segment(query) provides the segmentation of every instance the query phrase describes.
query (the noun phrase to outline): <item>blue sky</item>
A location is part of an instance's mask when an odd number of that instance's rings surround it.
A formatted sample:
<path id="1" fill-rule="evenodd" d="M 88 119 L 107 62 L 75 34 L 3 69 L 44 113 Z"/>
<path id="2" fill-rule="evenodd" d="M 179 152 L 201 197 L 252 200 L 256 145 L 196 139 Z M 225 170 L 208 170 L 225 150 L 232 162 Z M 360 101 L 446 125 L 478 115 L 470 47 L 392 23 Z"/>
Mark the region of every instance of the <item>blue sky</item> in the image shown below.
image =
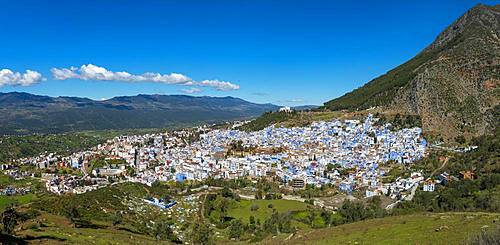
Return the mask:
<path id="1" fill-rule="evenodd" d="M 5 83 L 0 88 L 0 92 L 20 91 L 53 96 L 77 96 L 98 99 L 120 95 L 153 94 L 179 94 L 191 92 L 195 95 L 234 96 L 255 102 L 287 105 L 320 104 L 358 87 L 409 59 L 434 40 L 441 31 L 467 10 L 479 2 L 471 0 L 413 1 L 273 1 L 269 0 L 187 1 L 113 1 L 109 0 L 91 1 L 39 1 L 2 1 L 0 47 L 0 68 L 23 74 L 27 69 L 39 72 L 44 78 L 29 86 L 22 86 Z M 90 64 L 115 72 L 125 71 L 134 78 L 116 79 L 117 73 L 105 79 L 96 78 L 100 74 L 82 74 L 81 66 Z M 54 79 L 51 68 L 65 68 L 76 67 L 66 80 Z M 206 80 L 229 83 L 237 87 L 224 88 L 201 82 Z M 142 76 L 147 72 L 159 73 L 166 76 L 162 83 L 147 76 Z M 170 73 L 181 74 L 187 78 L 179 82 L 171 82 Z M 481 1 L 486 4 L 495 4 L 499 1 Z"/>

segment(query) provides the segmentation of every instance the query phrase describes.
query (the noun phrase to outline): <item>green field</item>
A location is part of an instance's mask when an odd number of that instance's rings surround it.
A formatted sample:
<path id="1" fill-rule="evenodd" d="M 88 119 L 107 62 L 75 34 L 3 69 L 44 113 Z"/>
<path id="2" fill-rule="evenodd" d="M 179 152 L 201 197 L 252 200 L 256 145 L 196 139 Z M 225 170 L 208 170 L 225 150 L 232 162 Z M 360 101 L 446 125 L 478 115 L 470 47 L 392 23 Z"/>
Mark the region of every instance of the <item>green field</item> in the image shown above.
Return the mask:
<path id="1" fill-rule="evenodd" d="M 490 213 L 427 213 L 402 216 L 394 216 L 378 219 L 373 219 L 329 228 L 313 230 L 306 230 L 297 232 L 292 238 L 286 241 L 287 244 L 459 244 L 465 240 L 469 235 L 478 233 L 483 229 L 489 229 L 493 228 L 499 224 L 500 214 Z M 267 244 L 282 244 L 288 235 L 274 238 L 269 238 L 262 243 Z"/>
<path id="2" fill-rule="evenodd" d="M 1 213 L 4 209 L 13 204 L 17 205 L 21 205 L 33 202 L 35 200 L 37 200 L 37 196 L 35 194 L 31 193 L 28 193 L 30 194 L 15 196 L 0 196 L 0 211 Z"/>
<path id="3" fill-rule="evenodd" d="M 34 190 L 39 189 L 41 184 L 39 180 L 32 178 L 28 178 L 17 180 L 4 174 L 0 172 L 0 188 L 6 188 L 7 186 L 20 187 L 30 186 Z M 5 196 L 0 194 L 0 213 L 7 207 L 13 204 L 16 205 L 22 205 L 30 203 L 38 199 L 35 193 L 29 193 L 25 195 Z"/>
<path id="4" fill-rule="evenodd" d="M 105 228 L 94 229 L 90 228 L 74 228 L 65 217 L 58 216 L 45 213 L 35 219 L 21 225 L 22 226 L 21 230 L 16 234 L 21 238 L 31 243 L 50 244 L 169 244 L 165 242 L 158 241 L 152 237 L 145 235 L 133 233 L 126 230 L 111 227 L 111 224 L 107 224 Z M 43 224 L 41 226 L 36 224 Z"/>
<path id="5" fill-rule="evenodd" d="M 291 211 L 297 211 L 307 209 L 307 204 L 302 202 L 289 200 L 278 199 L 276 200 L 241 200 L 237 206 L 233 207 L 229 210 L 228 215 L 233 218 L 240 219 L 245 222 L 249 223 L 249 217 L 254 216 L 256 220 L 259 219 L 263 221 L 273 213 L 273 209 L 281 213 L 285 213 Z M 251 211 L 251 205 L 256 204 L 259 208 L 255 211 Z M 273 204 L 273 208 L 268 207 L 269 204 Z"/>

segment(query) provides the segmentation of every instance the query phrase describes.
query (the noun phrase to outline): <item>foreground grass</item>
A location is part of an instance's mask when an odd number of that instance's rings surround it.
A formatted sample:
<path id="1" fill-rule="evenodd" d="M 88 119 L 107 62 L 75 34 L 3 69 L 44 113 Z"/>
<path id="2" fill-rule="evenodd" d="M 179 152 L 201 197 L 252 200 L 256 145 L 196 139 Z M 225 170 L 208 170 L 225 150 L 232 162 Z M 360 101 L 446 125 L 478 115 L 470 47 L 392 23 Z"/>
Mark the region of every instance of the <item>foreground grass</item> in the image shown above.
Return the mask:
<path id="1" fill-rule="evenodd" d="M 74 228 L 66 218 L 46 213 L 43 213 L 42 215 L 31 221 L 22 225 L 17 232 L 17 237 L 26 241 L 26 242 L 40 244 L 167 244 L 156 240 L 149 236 L 130 232 L 126 227 L 114 227 L 110 224 L 101 224 L 102 227 L 98 229 L 86 228 Z"/>
<path id="2" fill-rule="evenodd" d="M 288 239 L 279 236 L 274 239 L 270 238 L 264 241 L 265 244 L 280 244 L 284 242 L 288 244 L 459 244 L 465 240 L 469 236 L 477 233 L 484 229 L 491 229 L 499 224 L 500 214 L 486 213 L 425 213 L 411 215 L 386 217 L 386 218 L 368 220 L 329 228 L 297 232 L 292 238 Z"/>
<path id="3" fill-rule="evenodd" d="M 290 200 L 277 199 L 279 200 L 241 200 L 238 205 L 231 208 L 228 213 L 231 218 L 240 219 L 244 222 L 248 223 L 250 216 L 254 216 L 257 221 L 258 218 L 262 222 L 273 213 L 273 209 L 281 213 L 285 213 L 291 211 L 298 211 L 307 209 L 307 204 L 302 202 Z M 255 204 L 259 208 L 255 211 L 251 211 L 251 207 Z M 271 204 L 272 208 L 267 207 Z"/>

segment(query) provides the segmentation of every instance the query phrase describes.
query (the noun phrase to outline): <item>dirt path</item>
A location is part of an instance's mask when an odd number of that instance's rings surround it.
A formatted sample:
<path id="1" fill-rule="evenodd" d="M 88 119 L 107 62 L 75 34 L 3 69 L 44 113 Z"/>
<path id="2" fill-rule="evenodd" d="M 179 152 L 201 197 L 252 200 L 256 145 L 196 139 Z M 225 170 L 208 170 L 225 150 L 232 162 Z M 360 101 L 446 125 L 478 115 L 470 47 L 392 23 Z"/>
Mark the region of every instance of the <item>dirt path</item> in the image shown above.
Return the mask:
<path id="1" fill-rule="evenodd" d="M 443 162 L 441 166 L 433 171 L 430 176 L 434 176 L 436 172 L 444 168 L 448 162 L 449 161 L 449 157 L 446 157 L 446 158 Z"/>

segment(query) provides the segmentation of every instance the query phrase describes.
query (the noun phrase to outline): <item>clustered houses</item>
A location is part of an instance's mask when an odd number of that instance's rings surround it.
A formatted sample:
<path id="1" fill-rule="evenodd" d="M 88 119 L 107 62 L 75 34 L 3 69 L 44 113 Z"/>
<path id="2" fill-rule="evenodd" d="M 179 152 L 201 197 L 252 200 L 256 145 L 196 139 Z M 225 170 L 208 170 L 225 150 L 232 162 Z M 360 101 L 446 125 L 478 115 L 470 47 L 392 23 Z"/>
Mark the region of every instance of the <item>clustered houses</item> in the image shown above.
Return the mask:
<path id="1" fill-rule="evenodd" d="M 21 187 L 7 186 L 6 188 L 2 189 L 0 189 L 0 195 L 10 196 L 19 195 L 24 195 L 31 192 L 31 188 L 29 187 Z"/>
<path id="2" fill-rule="evenodd" d="M 367 196 L 387 194 L 399 199 L 406 195 L 396 194 L 415 186 L 400 179 L 390 185 L 382 184 L 380 179 L 385 173 L 378 166 L 390 160 L 400 164 L 408 164 L 424 157 L 427 142 L 421 135 L 421 128 L 410 128 L 394 131 L 389 124 L 381 126 L 374 124 L 378 120 L 370 115 L 363 121 L 355 120 L 337 120 L 316 122 L 306 127 L 287 128 L 271 126 L 257 132 L 245 132 L 234 129 L 210 129 L 206 127 L 199 127 L 193 130 L 176 131 L 172 133 L 117 137 L 89 151 L 77 153 L 63 159 L 53 154 L 22 160 L 34 164 L 41 168 L 55 165 L 76 168 L 87 174 L 86 168 L 90 160 L 98 156 L 108 159 L 120 159 L 126 164 L 119 166 L 109 166 L 95 170 L 91 175 L 104 177 L 126 175 L 126 180 L 150 185 L 156 181 L 167 181 L 202 180 L 209 177 L 231 179 L 243 177 L 275 177 L 281 179 L 283 183 L 298 188 L 303 187 L 307 184 L 317 185 L 334 184 L 342 191 L 349 192 L 365 187 Z M 134 174 L 130 176 L 126 173 L 126 168 L 134 169 Z M 68 191 L 76 188 L 69 184 Z M 196 139 L 191 143 L 187 139 Z"/>
<path id="3" fill-rule="evenodd" d="M 47 190 L 53 193 L 58 194 L 71 193 L 80 194 L 103 187 L 107 186 L 109 183 L 106 178 L 99 178 L 83 177 L 68 175 L 60 175 L 43 173 L 42 178 L 45 182 Z"/>
<path id="4" fill-rule="evenodd" d="M 413 196 L 419 185 L 424 179 L 423 175 L 419 172 L 413 172 L 409 178 L 404 178 L 398 177 L 395 182 L 383 185 L 381 189 L 382 193 L 389 196 L 394 199 L 403 200 L 412 200 Z"/>
<path id="5" fill-rule="evenodd" d="M 87 164 L 89 160 L 96 157 L 96 150 L 91 150 L 93 151 L 89 151 L 79 152 L 75 153 L 70 156 L 60 156 L 55 153 L 48 153 L 40 155 L 35 157 L 25 158 L 18 159 L 17 162 L 23 164 L 31 164 L 35 166 L 40 169 L 61 168 L 65 168 L 84 169 L 85 165 Z"/>

